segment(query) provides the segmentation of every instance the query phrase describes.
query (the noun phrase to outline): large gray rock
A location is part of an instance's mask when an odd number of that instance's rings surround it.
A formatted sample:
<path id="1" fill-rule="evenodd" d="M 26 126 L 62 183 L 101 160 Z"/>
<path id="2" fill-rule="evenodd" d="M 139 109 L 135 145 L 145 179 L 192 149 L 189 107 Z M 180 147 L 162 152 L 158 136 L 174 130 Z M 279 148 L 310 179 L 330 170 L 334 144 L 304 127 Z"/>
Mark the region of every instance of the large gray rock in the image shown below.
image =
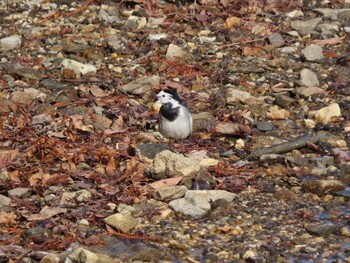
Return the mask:
<path id="1" fill-rule="evenodd" d="M 186 192 L 186 193 L 184 198 L 177 199 L 170 202 L 169 205 L 176 213 L 181 213 L 185 215 L 193 217 L 198 218 L 202 217 L 208 214 L 211 210 L 211 203 L 221 199 L 225 200 L 227 202 L 231 202 L 235 199 L 237 195 L 233 193 L 223 190 L 190 190 Z"/>
<path id="2" fill-rule="evenodd" d="M 19 187 L 8 191 L 8 195 L 11 197 L 14 197 L 22 199 L 28 197 L 30 194 L 30 190 L 29 188 L 25 188 Z"/>
<path id="3" fill-rule="evenodd" d="M 191 158 L 185 156 L 181 154 L 174 153 L 168 150 L 166 150 L 156 155 L 156 156 L 150 166 L 146 170 L 146 174 L 153 178 L 157 180 L 172 177 L 180 176 L 191 177 L 189 178 L 195 177 L 198 173 L 200 169 L 199 163 Z"/>

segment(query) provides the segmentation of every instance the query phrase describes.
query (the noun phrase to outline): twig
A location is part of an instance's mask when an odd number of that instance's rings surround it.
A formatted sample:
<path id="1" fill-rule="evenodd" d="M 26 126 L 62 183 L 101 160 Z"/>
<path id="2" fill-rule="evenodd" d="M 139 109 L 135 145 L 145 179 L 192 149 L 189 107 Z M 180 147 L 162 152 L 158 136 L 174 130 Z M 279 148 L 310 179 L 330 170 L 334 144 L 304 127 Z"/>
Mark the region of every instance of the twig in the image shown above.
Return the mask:
<path id="1" fill-rule="evenodd" d="M 324 141 L 328 139 L 328 135 L 323 131 L 322 131 L 313 136 L 305 135 L 293 141 L 275 145 L 273 145 L 269 147 L 264 148 L 255 150 L 252 151 L 249 157 L 253 157 L 254 158 L 259 157 L 264 154 L 274 154 L 283 153 L 302 148 L 306 146 L 310 143 L 315 143 L 318 141 Z"/>

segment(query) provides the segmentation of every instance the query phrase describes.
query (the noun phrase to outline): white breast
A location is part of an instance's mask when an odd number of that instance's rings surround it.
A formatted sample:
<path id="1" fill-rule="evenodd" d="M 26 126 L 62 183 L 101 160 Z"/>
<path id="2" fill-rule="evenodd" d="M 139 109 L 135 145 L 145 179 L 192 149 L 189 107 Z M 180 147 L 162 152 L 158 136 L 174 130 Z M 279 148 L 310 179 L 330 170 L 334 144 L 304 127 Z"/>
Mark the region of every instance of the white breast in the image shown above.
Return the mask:
<path id="1" fill-rule="evenodd" d="M 179 139 L 183 139 L 188 137 L 191 133 L 192 131 L 192 117 L 189 111 L 184 107 L 180 107 L 179 115 L 178 116 L 174 121 L 170 121 L 160 116 L 159 129 L 163 136 L 167 138 Z"/>

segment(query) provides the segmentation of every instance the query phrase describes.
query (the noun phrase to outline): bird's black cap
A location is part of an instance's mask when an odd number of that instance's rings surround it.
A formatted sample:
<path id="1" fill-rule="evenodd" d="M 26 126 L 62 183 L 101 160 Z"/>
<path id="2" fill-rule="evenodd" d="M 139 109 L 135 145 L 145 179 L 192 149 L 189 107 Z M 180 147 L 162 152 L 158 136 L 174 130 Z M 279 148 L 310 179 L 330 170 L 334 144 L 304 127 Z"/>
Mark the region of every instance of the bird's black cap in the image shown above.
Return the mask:
<path id="1" fill-rule="evenodd" d="M 182 104 L 183 103 L 181 99 L 175 90 L 169 89 L 164 89 L 166 90 L 162 90 L 165 92 L 171 94 L 173 98 Z"/>

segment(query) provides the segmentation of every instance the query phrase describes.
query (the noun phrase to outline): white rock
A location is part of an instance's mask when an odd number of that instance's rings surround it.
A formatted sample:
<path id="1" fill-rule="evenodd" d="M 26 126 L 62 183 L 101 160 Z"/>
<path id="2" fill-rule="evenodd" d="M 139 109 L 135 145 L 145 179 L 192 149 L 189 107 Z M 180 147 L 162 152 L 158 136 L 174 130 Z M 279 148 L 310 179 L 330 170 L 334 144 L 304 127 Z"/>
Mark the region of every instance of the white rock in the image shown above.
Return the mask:
<path id="1" fill-rule="evenodd" d="M 186 192 L 186 193 L 184 198 L 177 199 L 170 202 L 169 205 L 174 211 L 180 213 L 193 217 L 201 217 L 206 215 L 211 209 L 211 203 L 219 199 L 223 199 L 227 201 L 227 202 L 231 202 L 235 199 L 237 195 L 233 193 L 223 190 L 190 190 Z"/>
<path id="2" fill-rule="evenodd" d="M 180 47 L 176 45 L 172 44 L 171 43 L 168 47 L 166 55 L 166 59 L 184 58 L 185 57 L 187 53 Z"/>
<path id="3" fill-rule="evenodd" d="M 12 35 L 14 36 L 11 36 L 4 38 L 1 39 L 0 42 L 1 49 L 6 51 L 9 50 L 16 49 L 20 49 L 21 47 L 22 42 L 21 40 L 21 36 L 17 35 Z"/>
<path id="4" fill-rule="evenodd" d="M 330 105 L 319 110 L 315 112 L 315 118 L 316 122 L 323 124 L 327 124 L 336 120 L 341 116 L 341 111 L 339 105 L 336 103 L 334 103 Z"/>
<path id="5" fill-rule="evenodd" d="M 312 87 L 319 86 L 319 82 L 316 74 L 310 70 L 305 68 L 300 72 L 301 82 L 303 86 Z"/>
<path id="6" fill-rule="evenodd" d="M 148 39 L 152 41 L 156 41 L 161 39 L 165 39 L 167 38 L 167 34 L 165 33 L 158 33 L 154 34 L 149 34 Z"/>
<path id="7" fill-rule="evenodd" d="M 76 73 L 77 76 L 84 75 L 88 73 L 96 73 L 97 70 L 95 66 L 88 64 L 84 64 L 74 60 L 68 59 L 64 59 L 61 64 L 64 68 L 72 70 Z"/>

